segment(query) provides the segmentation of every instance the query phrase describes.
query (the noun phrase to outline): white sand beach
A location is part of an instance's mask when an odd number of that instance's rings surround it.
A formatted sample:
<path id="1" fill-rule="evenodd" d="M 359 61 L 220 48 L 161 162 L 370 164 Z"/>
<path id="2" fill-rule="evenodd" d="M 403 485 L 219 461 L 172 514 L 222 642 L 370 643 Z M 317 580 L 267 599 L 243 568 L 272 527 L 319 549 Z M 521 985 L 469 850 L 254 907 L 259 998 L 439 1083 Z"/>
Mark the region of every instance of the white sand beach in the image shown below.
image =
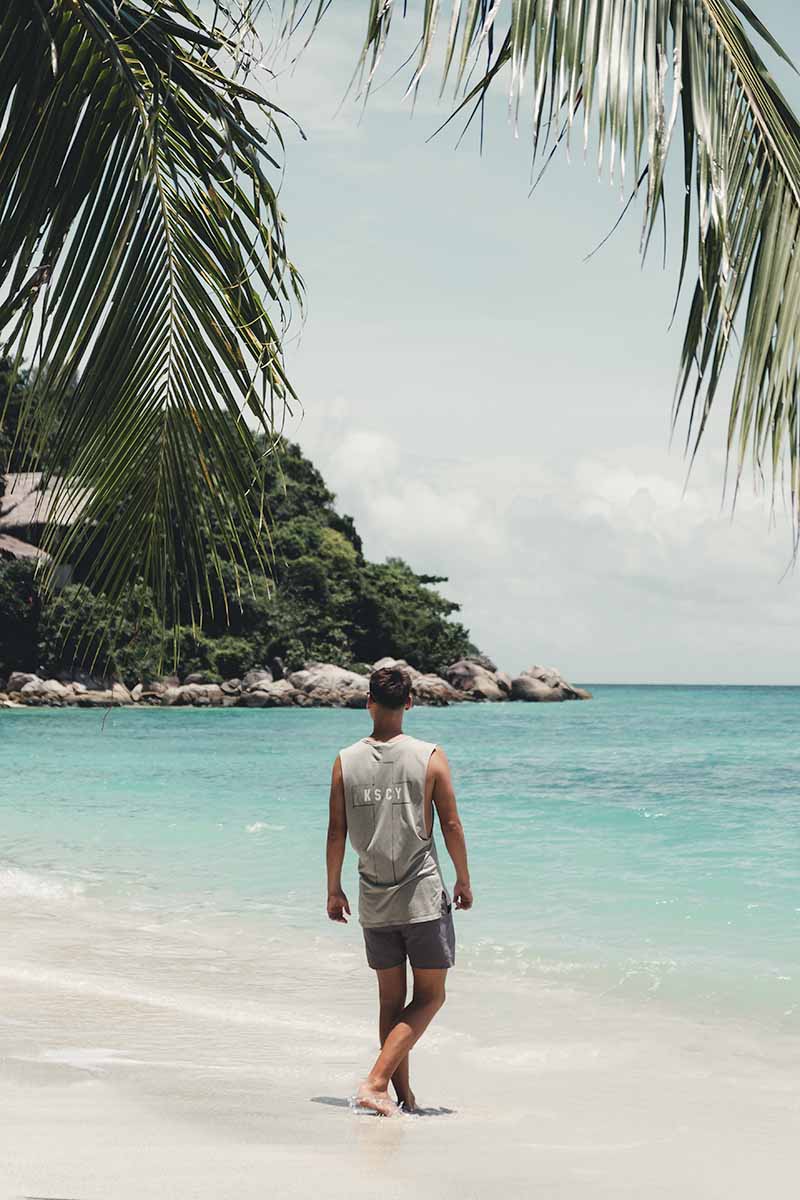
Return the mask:
<path id="1" fill-rule="evenodd" d="M 448 1003 L 413 1058 L 413 1081 L 426 1115 L 386 1120 L 353 1113 L 347 1102 L 376 1045 L 373 979 L 363 963 L 358 928 L 321 928 L 318 936 L 282 931 L 266 941 L 233 917 L 200 927 L 189 913 L 164 919 L 116 914 L 82 900 L 29 903 L 5 903 L 0 928 L 3 937 L 0 1102 L 4 1116 L 0 1169 L 0 1195 L 90 1200 L 303 1198 L 406 1197 L 477 1200 L 492 1196 L 742 1198 L 791 1195 L 800 1165 L 800 1048 L 797 1039 L 737 1024 L 699 1023 L 657 1008 L 579 992 L 563 981 L 498 980 L 463 967 L 452 972 Z"/>

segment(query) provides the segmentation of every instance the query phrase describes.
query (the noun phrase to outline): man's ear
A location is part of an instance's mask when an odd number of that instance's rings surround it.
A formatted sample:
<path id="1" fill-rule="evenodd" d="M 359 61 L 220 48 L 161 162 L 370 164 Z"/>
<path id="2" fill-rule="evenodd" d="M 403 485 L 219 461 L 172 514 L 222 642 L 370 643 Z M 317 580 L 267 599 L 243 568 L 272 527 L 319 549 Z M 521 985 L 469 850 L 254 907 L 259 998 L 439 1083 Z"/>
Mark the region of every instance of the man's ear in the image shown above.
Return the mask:
<path id="1" fill-rule="evenodd" d="M 410 710 L 413 706 L 413 695 L 410 693 L 405 704 L 405 709 Z"/>

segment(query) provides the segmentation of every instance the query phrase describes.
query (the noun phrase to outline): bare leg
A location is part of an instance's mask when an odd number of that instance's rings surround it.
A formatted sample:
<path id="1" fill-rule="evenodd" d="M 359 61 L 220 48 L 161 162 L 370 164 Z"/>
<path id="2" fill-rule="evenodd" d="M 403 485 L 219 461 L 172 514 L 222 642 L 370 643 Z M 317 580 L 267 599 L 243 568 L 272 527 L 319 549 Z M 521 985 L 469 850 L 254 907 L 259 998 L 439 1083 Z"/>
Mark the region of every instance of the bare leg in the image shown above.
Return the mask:
<path id="1" fill-rule="evenodd" d="M 380 1003 L 379 1021 L 380 1043 L 382 1047 L 388 1035 L 401 1016 L 406 1004 L 407 981 L 406 974 L 406 966 L 405 962 L 400 966 L 377 971 Z M 392 1080 L 398 1101 L 406 1111 L 414 1111 L 415 1099 L 410 1087 L 409 1074 L 409 1060 L 407 1055 L 398 1065 L 392 1076 Z"/>
<path id="2" fill-rule="evenodd" d="M 414 995 L 386 1037 L 380 1054 L 370 1073 L 360 1086 L 356 1103 L 385 1115 L 395 1115 L 397 1108 L 388 1096 L 388 1085 L 395 1072 L 424 1032 L 445 1001 L 445 989 L 446 969 L 418 969 L 414 968 Z"/>

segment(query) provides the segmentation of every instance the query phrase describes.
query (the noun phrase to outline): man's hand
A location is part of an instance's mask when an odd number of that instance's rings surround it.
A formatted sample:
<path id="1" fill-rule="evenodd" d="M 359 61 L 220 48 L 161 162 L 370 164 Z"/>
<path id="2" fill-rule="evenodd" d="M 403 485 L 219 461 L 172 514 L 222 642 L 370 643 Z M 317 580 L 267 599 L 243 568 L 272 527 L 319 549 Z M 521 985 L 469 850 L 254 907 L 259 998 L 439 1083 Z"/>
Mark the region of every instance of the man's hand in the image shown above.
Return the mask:
<path id="1" fill-rule="evenodd" d="M 470 884 L 457 881 L 454 887 L 453 894 L 456 909 L 467 910 L 471 908 L 473 904 L 473 896 Z"/>
<path id="2" fill-rule="evenodd" d="M 346 895 L 340 890 L 328 894 L 327 903 L 327 912 L 329 919 L 342 923 L 347 923 L 347 919 L 344 915 L 345 911 L 348 915 L 351 915 L 348 901 Z"/>

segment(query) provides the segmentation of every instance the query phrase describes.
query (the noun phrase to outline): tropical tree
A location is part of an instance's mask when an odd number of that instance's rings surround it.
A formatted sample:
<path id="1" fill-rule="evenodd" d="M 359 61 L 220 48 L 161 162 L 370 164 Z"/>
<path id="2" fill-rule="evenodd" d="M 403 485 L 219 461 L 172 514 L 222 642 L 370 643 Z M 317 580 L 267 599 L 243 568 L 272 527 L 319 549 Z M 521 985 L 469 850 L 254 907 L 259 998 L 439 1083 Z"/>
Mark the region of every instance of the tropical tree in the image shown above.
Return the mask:
<path id="1" fill-rule="evenodd" d="M 202 565 L 210 528 L 225 546 L 225 560 L 245 566 L 265 559 L 264 508 L 259 502 L 264 453 L 258 432 L 272 438 L 293 392 L 280 359 L 282 336 L 302 286 L 287 251 L 278 199 L 282 115 L 269 100 L 269 76 L 258 67 L 255 21 L 262 3 L 243 0 L 234 17 L 226 4 L 204 5 L 201 14 L 182 0 L 6 0 L 0 23 L 0 325 L 7 332 L 0 349 L 18 364 L 31 344 L 44 420 L 19 420 L 29 455 L 45 435 L 63 469 L 57 497 L 63 512 L 84 501 L 82 519 L 52 545 L 59 559 L 80 556 L 88 527 L 100 525 L 106 536 L 91 570 L 113 600 L 141 575 L 163 604 L 176 579 L 189 579 L 195 603 L 214 592 L 222 564 Z M 683 158 L 683 176 L 674 191 L 684 213 L 680 279 L 694 271 L 674 414 L 686 408 L 689 448 L 695 450 L 732 360 L 728 442 L 737 481 L 749 457 L 759 472 L 786 473 L 795 515 L 800 511 L 798 360 L 800 353 L 800 126 L 752 41 L 754 32 L 784 59 L 786 55 L 744 0 L 455 0 L 439 37 L 441 0 L 419 2 L 419 49 L 407 85 L 413 93 L 437 58 L 466 116 L 479 114 L 494 90 L 506 86 L 515 123 L 527 122 L 541 163 L 573 139 L 597 143 L 599 158 L 643 200 L 643 250 L 647 249 L 674 180 L 666 165 L 673 150 Z M 363 90 L 368 95 L 392 31 L 392 0 L 370 0 L 360 61 Z M 298 42 L 297 26 L 336 20 L 336 6 L 321 0 L 317 8 L 288 4 L 281 35 Z"/>
<path id="2" fill-rule="evenodd" d="M 4 351 L 17 366 L 32 345 L 38 385 L 29 407 L 18 414 L 23 457 L 41 464 L 43 436 L 49 440 L 46 465 L 56 463 L 50 562 L 81 560 L 92 528 L 105 533 L 92 570 L 111 600 L 121 597 L 140 575 L 164 604 L 179 575 L 189 572 L 195 601 L 210 591 L 205 555 L 206 531 L 217 526 L 239 562 L 265 560 L 263 530 L 248 497 L 258 487 L 264 453 L 253 431 L 273 432 L 292 393 L 281 361 L 281 338 L 292 300 L 300 297 L 300 281 L 287 256 L 277 195 L 281 142 L 274 105 L 245 84 L 249 21 L 210 28 L 185 0 L 10 0 L 0 11 L 0 324 Z M 81 517 L 63 537 L 57 530 L 80 505 Z"/>

